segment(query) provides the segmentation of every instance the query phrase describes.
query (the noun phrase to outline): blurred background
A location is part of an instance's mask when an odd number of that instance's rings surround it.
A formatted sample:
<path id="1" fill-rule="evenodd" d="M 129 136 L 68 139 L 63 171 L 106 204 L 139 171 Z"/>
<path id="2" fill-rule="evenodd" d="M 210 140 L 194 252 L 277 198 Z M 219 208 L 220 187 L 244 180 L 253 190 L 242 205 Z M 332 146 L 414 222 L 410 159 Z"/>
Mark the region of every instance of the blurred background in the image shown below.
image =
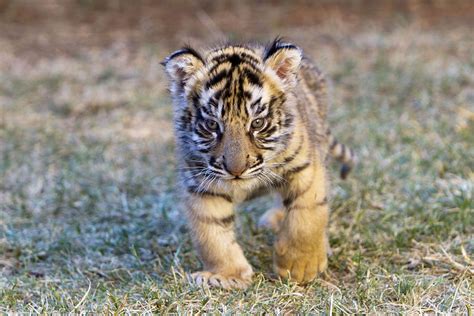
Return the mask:
<path id="1" fill-rule="evenodd" d="M 0 190 L 0 311 L 53 311 L 90 310 L 173 312 L 194 310 L 217 311 L 312 312 L 439 312 L 465 313 L 473 301 L 474 203 L 474 0 L 437 0 L 197 1 L 55 0 L 0 0 Z M 200 268 L 177 203 L 181 198 L 175 187 L 171 104 L 161 63 L 163 58 L 186 43 L 203 49 L 226 41 L 269 41 L 279 34 L 298 45 L 327 73 L 333 84 L 330 120 L 335 135 L 357 151 L 361 161 L 348 181 L 339 181 L 335 166 L 331 167 L 333 179 L 330 237 L 333 252 L 326 275 L 305 289 L 271 280 L 271 234 L 256 230 L 256 219 L 271 205 L 267 198 L 239 208 L 238 239 L 259 275 L 249 293 L 211 293 L 183 286 L 180 275 Z"/>
<path id="2" fill-rule="evenodd" d="M 39 2 L 34 0 L 0 0 L 2 51 L 26 54 L 32 57 L 49 56 L 57 54 L 76 54 L 81 50 L 96 47 L 106 47 L 118 42 L 132 47 L 147 44 L 167 48 L 174 48 L 186 42 L 194 42 L 202 44 L 213 44 L 218 40 L 268 40 L 276 35 L 284 35 L 310 49 L 327 46 L 333 46 L 342 38 L 348 43 L 355 42 L 348 34 L 370 29 L 388 33 L 401 24 L 413 24 L 425 31 L 433 27 L 449 28 L 465 24 L 472 26 L 474 3 L 468 0 L 414 0 L 410 1 L 398 0 L 377 1 L 365 0 L 340 1 L 336 0 L 301 1 L 207 1 L 165 0 L 161 1 L 143 0 L 137 1 L 115 0 L 48 0 Z M 334 39 L 336 32 L 340 37 Z"/>

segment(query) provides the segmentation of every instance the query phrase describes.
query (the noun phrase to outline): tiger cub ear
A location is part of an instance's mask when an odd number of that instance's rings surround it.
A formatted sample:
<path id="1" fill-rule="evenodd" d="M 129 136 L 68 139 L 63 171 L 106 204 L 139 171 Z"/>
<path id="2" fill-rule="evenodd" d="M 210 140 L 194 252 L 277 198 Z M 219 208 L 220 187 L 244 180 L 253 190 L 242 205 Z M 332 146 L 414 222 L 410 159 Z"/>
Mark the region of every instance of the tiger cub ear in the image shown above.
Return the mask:
<path id="1" fill-rule="evenodd" d="M 197 70 L 204 65 L 203 59 L 196 50 L 190 47 L 186 47 L 177 51 L 176 51 L 170 55 L 161 63 L 165 68 L 167 74 L 172 82 L 177 84 L 182 88 L 192 75 L 196 73 Z"/>
<path id="2" fill-rule="evenodd" d="M 283 43 L 280 38 L 276 38 L 265 50 L 264 57 L 265 65 L 273 70 L 282 81 L 286 84 L 293 86 L 296 84 L 296 75 L 302 59 L 302 53 L 301 49 L 294 45 L 289 43 Z"/>

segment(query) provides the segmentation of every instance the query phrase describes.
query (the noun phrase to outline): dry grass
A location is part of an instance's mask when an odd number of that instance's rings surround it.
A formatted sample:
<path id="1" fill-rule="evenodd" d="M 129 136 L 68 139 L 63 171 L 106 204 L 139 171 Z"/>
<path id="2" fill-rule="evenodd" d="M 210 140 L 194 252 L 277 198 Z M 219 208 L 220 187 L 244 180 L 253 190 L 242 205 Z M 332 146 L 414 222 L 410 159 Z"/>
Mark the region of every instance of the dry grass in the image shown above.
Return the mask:
<path id="1" fill-rule="evenodd" d="M 4 10 L 0 38 L 1 173 L 0 214 L 0 312 L 104 311 L 113 312 L 179 312 L 360 313 L 472 313 L 474 269 L 474 45 L 469 25 L 458 21 L 426 25 L 416 14 L 396 14 L 388 20 L 366 20 L 340 9 L 327 8 L 328 16 L 313 20 L 307 7 L 282 5 L 269 9 L 267 4 L 237 7 L 226 17 L 221 9 L 196 8 L 202 13 L 178 15 L 175 35 L 159 41 L 162 32 L 168 32 L 173 9 L 149 12 L 169 19 L 161 23 L 145 19 L 138 24 L 119 25 L 106 34 L 94 34 L 91 30 L 103 21 L 113 21 L 118 9 L 88 8 L 88 1 L 78 1 L 83 8 L 78 19 L 68 24 L 61 9 L 51 21 L 18 22 L 14 6 Z M 265 39 L 282 33 L 301 45 L 333 77 L 335 98 L 331 116 L 336 136 L 356 147 L 362 162 L 347 183 L 334 178 L 330 238 L 333 252 L 327 273 L 306 288 L 274 279 L 271 269 L 271 234 L 256 230 L 256 220 L 269 204 L 266 198 L 240 207 L 238 230 L 242 246 L 257 273 L 253 286 L 245 292 L 201 289 L 183 283 L 183 273 L 201 267 L 192 248 L 177 202 L 181 195 L 173 189 L 175 180 L 170 102 L 159 61 L 186 38 L 199 44 L 208 43 L 221 32 L 229 37 Z M 41 42 L 31 40 L 38 24 L 46 30 L 57 30 L 51 26 L 64 25 Z M 233 25 L 240 13 L 242 21 L 260 13 L 260 21 Z M 26 39 L 15 41 L 20 30 Z M 286 21 L 285 12 L 290 9 L 293 15 Z M 74 27 L 80 29 L 74 44 Z"/>

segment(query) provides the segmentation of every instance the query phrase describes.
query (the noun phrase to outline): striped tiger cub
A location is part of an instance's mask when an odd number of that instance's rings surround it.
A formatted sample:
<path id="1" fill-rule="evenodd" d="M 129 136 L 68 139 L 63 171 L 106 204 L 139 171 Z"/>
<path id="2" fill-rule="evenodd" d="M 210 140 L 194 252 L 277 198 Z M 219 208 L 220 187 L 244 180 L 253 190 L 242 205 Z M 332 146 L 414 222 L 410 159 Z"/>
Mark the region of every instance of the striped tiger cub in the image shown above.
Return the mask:
<path id="1" fill-rule="evenodd" d="M 182 187 L 191 236 L 204 266 L 203 270 L 189 275 L 190 281 L 196 284 L 227 288 L 247 288 L 251 282 L 253 271 L 236 239 L 234 231 L 234 205 L 263 193 L 275 192 L 277 206 L 266 212 L 260 220 L 259 225 L 273 229 L 277 235 L 274 245 L 274 270 L 279 276 L 303 283 L 313 280 L 327 265 L 328 243 L 326 233 L 328 218 L 328 191 L 327 158 L 331 155 L 343 163 L 341 176 L 345 178 L 354 164 L 354 152 L 336 141 L 331 134 L 327 121 L 328 100 L 326 79 L 314 64 L 302 54 L 302 49 L 276 38 L 270 45 L 228 45 L 200 53 L 188 46 L 173 53 L 163 62 L 169 81 L 173 103 L 179 179 Z"/>

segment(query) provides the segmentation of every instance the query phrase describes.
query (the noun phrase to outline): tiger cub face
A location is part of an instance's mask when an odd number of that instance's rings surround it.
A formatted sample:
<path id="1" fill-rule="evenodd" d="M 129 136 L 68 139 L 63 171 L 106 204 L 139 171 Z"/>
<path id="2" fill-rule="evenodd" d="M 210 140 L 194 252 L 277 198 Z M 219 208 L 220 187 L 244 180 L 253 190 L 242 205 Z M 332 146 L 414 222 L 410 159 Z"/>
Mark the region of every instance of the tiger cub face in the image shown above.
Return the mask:
<path id="1" fill-rule="evenodd" d="M 175 108 L 175 125 L 178 142 L 178 151 L 182 156 L 186 165 L 184 169 L 196 177 L 212 178 L 215 183 L 252 186 L 264 184 L 276 176 L 272 171 L 272 162 L 285 148 L 293 132 L 295 116 L 295 97 L 293 91 L 297 81 L 296 74 L 302 58 L 302 51 L 295 46 L 275 41 L 271 46 L 264 49 L 259 47 L 228 46 L 212 50 L 202 55 L 188 47 L 175 52 L 163 62 L 170 81 L 170 89 Z"/>

